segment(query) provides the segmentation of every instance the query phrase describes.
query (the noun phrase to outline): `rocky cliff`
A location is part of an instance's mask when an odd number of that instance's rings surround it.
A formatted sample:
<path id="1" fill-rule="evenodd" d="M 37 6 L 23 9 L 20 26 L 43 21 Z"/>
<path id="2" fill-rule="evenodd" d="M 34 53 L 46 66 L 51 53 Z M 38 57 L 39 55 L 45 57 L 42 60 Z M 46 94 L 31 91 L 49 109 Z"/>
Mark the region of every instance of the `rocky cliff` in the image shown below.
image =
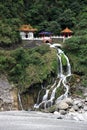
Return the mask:
<path id="1" fill-rule="evenodd" d="M 1 75 L 0 78 L 0 110 L 2 111 L 13 110 L 17 110 L 18 108 L 17 94 L 17 90 L 13 87 L 13 85 L 9 83 L 6 77 L 7 76 Z"/>

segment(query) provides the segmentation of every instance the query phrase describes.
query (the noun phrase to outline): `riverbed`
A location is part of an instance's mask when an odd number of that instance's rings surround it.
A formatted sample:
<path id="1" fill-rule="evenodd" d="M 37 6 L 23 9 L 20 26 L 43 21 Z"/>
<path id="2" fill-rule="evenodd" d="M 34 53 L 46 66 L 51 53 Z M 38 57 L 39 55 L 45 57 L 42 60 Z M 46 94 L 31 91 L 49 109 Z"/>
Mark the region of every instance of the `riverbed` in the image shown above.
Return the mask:
<path id="1" fill-rule="evenodd" d="M 56 114 L 49 113 L 45 113 L 32 111 L 8 111 L 4 112 L 0 112 L 0 130 L 87 130 L 87 121 L 78 121 L 66 119 L 58 119 Z"/>

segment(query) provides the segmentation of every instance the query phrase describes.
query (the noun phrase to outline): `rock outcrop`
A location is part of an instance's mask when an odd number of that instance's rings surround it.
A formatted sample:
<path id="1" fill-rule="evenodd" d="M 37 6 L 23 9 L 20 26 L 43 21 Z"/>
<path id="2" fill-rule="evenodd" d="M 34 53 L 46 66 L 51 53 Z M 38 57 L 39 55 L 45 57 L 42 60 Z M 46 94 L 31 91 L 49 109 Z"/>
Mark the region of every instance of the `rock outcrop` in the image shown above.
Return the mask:
<path id="1" fill-rule="evenodd" d="M 1 75 L 0 78 L 0 110 L 2 111 L 13 110 L 17 110 L 18 108 L 17 94 L 17 90 L 13 87 L 14 86 L 10 84 L 5 76 Z"/>

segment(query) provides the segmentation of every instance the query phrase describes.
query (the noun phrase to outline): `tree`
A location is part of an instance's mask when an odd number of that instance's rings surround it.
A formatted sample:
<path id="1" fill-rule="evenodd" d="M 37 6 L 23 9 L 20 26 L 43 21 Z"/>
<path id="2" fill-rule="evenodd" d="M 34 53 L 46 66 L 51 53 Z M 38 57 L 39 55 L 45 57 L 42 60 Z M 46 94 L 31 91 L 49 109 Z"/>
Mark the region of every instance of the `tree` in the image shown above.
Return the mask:
<path id="1" fill-rule="evenodd" d="M 0 22 L 0 46 L 6 47 L 4 46 L 8 47 L 15 43 L 18 43 L 20 38 L 18 31 L 13 27 L 12 27 L 6 23 L 3 23 L 2 19 Z"/>
<path id="2" fill-rule="evenodd" d="M 49 21 L 48 27 L 45 29 L 54 33 L 54 35 L 56 35 L 60 34 L 61 28 L 59 23 L 55 21 L 51 21 L 50 23 Z"/>
<path id="3" fill-rule="evenodd" d="M 76 21 L 75 16 L 75 14 L 70 10 L 72 9 L 68 9 L 64 11 L 64 14 L 63 12 L 59 18 L 59 22 L 62 28 L 69 27 L 70 28 L 74 27 L 76 22 L 74 21 Z"/>

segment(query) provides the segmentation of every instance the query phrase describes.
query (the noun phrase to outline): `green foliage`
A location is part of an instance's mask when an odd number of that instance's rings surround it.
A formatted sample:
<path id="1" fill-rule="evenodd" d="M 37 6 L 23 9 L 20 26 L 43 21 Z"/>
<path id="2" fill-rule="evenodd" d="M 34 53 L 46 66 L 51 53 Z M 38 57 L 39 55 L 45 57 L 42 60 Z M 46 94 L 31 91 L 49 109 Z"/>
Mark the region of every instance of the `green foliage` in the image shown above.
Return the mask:
<path id="1" fill-rule="evenodd" d="M 84 7 L 77 17 L 77 23 L 75 29 L 76 29 L 75 34 L 75 35 L 79 36 L 78 35 L 80 36 L 81 35 L 86 35 L 87 34 L 87 30 L 86 25 L 87 27 L 87 21 L 86 23 L 87 19 L 87 8 L 84 4 Z M 79 21 L 79 22 L 78 23 L 78 21 Z"/>
<path id="2" fill-rule="evenodd" d="M 74 36 L 70 39 L 66 40 L 65 44 L 66 48 L 65 51 L 68 55 L 71 63 L 72 65 L 72 69 L 73 73 L 75 73 L 81 76 L 82 76 L 82 81 L 81 82 L 84 87 L 86 84 L 86 82 L 87 78 L 86 80 L 87 68 L 87 56 L 86 58 L 87 52 L 87 35 L 82 35 L 84 36 L 81 36 L 77 37 L 79 36 Z"/>
<path id="3" fill-rule="evenodd" d="M 44 0 L 28 0 L 30 1 L 24 0 L 18 0 L 20 1 L 14 0 L 7 0 L 3 1 L 0 1 L 0 46 L 4 46 L 2 47 L 8 46 L 12 46 L 20 42 L 20 38 L 18 30 L 21 25 L 24 24 L 30 24 L 38 29 L 38 31 L 43 30 L 49 31 L 53 32 L 54 35 L 56 35 L 60 34 L 60 31 L 66 27 L 72 28 L 74 32 L 76 31 L 78 35 L 81 30 L 86 30 L 87 23 L 87 15 L 86 10 L 87 12 L 86 2 L 85 0 L 83 1 L 79 0 L 81 1 L 76 0 L 74 1 L 70 0 L 66 1 L 62 0 L 57 0 L 51 1 L 53 0 L 48 1 Z M 38 35 L 38 32 L 35 34 Z M 80 29 L 80 31 L 77 30 Z"/>
<path id="4" fill-rule="evenodd" d="M 67 61 L 63 53 L 62 55 L 61 53 L 62 65 L 65 66 L 67 65 Z"/>
<path id="5" fill-rule="evenodd" d="M 85 76 L 83 76 L 82 79 L 82 85 L 85 87 L 87 87 L 87 75 Z"/>
<path id="6" fill-rule="evenodd" d="M 63 28 L 68 27 L 70 28 L 74 26 L 76 22 L 75 16 L 74 12 L 70 9 L 68 9 L 63 12 L 65 13 L 62 13 L 61 18 L 60 16 L 59 21 L 61 25 Z"/>
<path id="7" fill-rule="evenodd" d="M 86 47 L 87 43 L 87 35 L 83 35 L 85 36 L 74 36 L 71 38 L 67 40 L 66 40 L 65 44 L 68 50 L 73 51 L 77 51 L 75 53 L 83 51 Z"/>
<path id="8" fill-rule="evenodd" d="M 56 21 L 51 21 L 48 25 L 47 30 L 46 28 L 47 32 L 49 30 L 55 34 L 56 35 L 60 34 L 61 28 L 60 24 Z"/>
<path id="9" fill-rule="evenodd" d="M 0 46 L 7 47 L 8 45 L 8 47 L 15 43 L 18 43 L 20 39 L 20 37 L 18 31 L 15 31 L 17 30 L 13 27 L 11 27 L 11 25 L 6 24 L 8 23 L 3 23 L 2 19 L 0 22 Z"/>
<path id="10" fill-rule="evenodd" d="M 26 49 L 22 48 L 22 47 L 12 51 L 1 51 L 0 54 L 0 72 L 7 73 L 9 79 L 20 86 L 21 86 L 20 90 L 23 91 L 24 91 L 32 85 L 32 84 L 41 83 L 44 81 L 42 80 L 47 80 L 47 77 L 51 76 L 51 72 L 52 73 L 55 75 L 57 75 L 57 64 L 56 53 L 54 49 L 53 50 L 49 50 L 51 49 L 46 45 L 45 45 L 31 49 Z M 48 80 L 50 80 L 49 78 Z"/>
<path id="11" fill-rule="evenodd" d="M 63 86 L 59 86 L 61 87 L 57 88 L 55 96 L 55 100 L 56 99 L 63 94 Z"/>
<path id="12" fill-rule="evenodd" d="M 87 53 L 87 5 L 87 0 L 74 0 L 76 1 L 68 0 L 69 1 L 61 0 L 49 0 L 51 1 L 45 0 L 4 0 L 0 1 L 0 47 L 10 47 L 15 45 L 21 42 L 18 29 L 23 24 L 30 24 L 38 29 L 37 35 L 40 30 L 44 30 L 53 32 L 54 35 L 60 34 L 60 31 L 66 27 L 66 26 L 73 30 L 73 34 L 74 36 L 70 39 L 66 40 L 64 44 L 66 48 L 64 50 L 68 56 L 70 60 L 72 67 L 72 71 L 81 75 L 84 75 L 86 78 L 87 68 L 87 57 L 86 59 Z M 12 81 L 16 82 L 20 82 L 20 84 L 24 84 L 26 85 L 24 86 L 29 86 L 29 84 L 34 83 L 31 81 L 38 82 L 42 82 L 42 80 L 47 78 L 47 77 L 51 72 L 56 73 L 57 64 L 57 60 L 55 57 L 55 53 L 52 49 L 52 53 L 49 48 L 50 47 L 40 46 L 42 47 L 37 47 L 33 49 L 28 50 L 26 49 L 20 48 L 13 51 L 0 51 L 0 71 L 3 72 L 7 72 Z M 63 65 L 66 65 L 66 61 L 63 55 L 62 57 Z M 38 77 L 33 79 L 30 75 L 30 72 L 34 77 Z M 34 73 L 32 73 L 33 70 Z M 27 80 L 26 84 L 25 83 Z"/>
<path id="13" fill-rule="evenodd" d="M 38 49 L 38 47 L 34 48 L 32 50 L 31 49 L 32 53 L 35 52 L 42 54 L 41 55 L 45 54 L 45 53 L 50 51 L 50 50 L 49 46 L 45 45 L 40 46 Z"/>

